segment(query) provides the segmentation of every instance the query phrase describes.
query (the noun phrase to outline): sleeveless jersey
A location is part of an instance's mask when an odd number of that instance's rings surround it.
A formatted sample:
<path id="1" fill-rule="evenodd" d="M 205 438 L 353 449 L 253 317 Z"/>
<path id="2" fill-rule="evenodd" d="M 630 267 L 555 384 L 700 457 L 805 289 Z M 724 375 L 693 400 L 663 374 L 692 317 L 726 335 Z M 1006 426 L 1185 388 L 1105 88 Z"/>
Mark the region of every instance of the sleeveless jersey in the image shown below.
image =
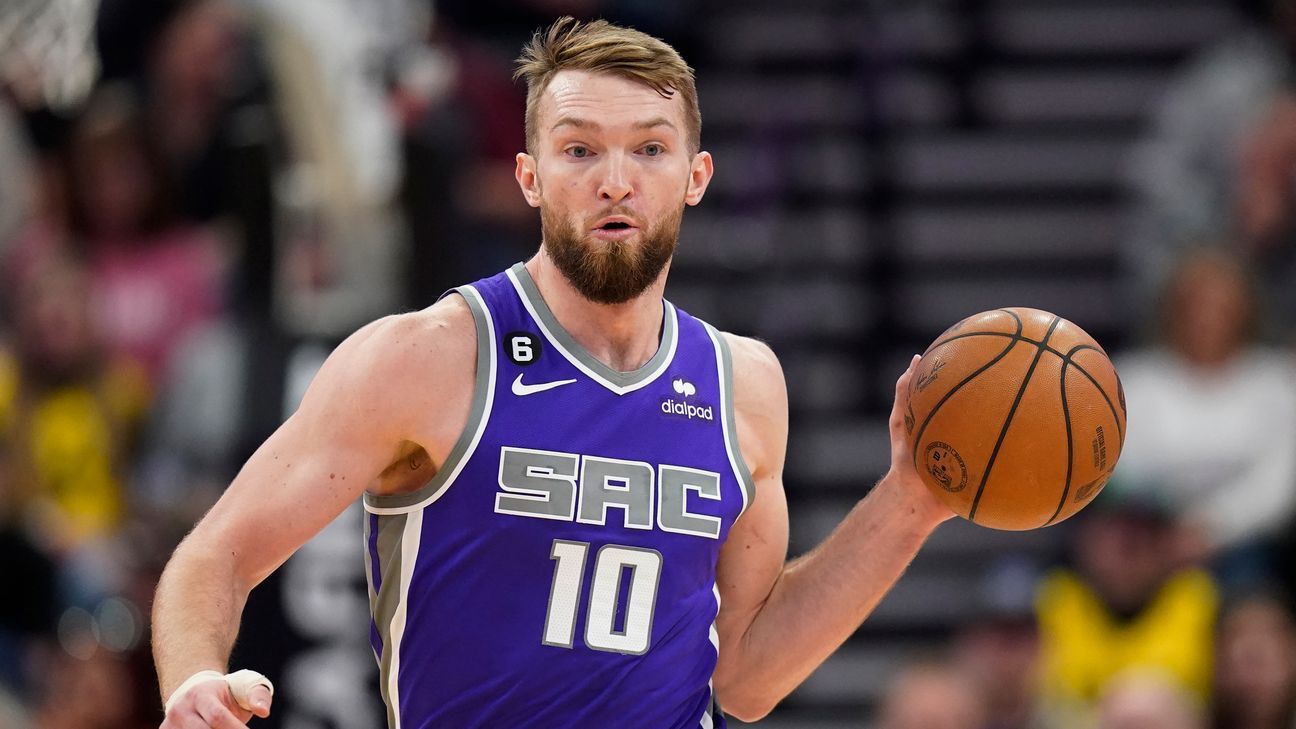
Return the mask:
<path id="1" fill-rule="evenodd" d="M 367 569 L 373 618 L 371 634 L 391 729 L 501 727 L 637 727 L 661 729 L 726 726 L 710 690 L 718 655 L 716 566 L 721 543 L 755 494 L 736 443 L 728 346 L 716 330 L 665 302 L 659 350 L 639 371 L 619 373 L 591 356 L 557 322 L 522 263 L 503 273 L 457 289 L 474 315 L 478 346 L 474 396 L 467 425 L 437 475 L 418 492 L 396 496 L 366 496 Z"/>

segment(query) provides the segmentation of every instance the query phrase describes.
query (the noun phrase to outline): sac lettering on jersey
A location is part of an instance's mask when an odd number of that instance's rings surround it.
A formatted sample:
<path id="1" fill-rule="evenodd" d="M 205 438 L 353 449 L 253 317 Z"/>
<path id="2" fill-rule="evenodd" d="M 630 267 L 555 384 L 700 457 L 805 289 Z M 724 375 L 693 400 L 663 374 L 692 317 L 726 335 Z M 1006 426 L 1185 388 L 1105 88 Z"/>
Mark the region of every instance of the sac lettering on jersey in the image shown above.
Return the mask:
<path id="1" fill-rule="evenodd" d="M 653 465 L 648 463 L 588 455 L 505 446 L 500 449 L 498 484 L 501 490 L 496 494 L 494 512 L 507 515 L 604 525 L 617 518 L 610 510 L 620 510 L 620 524 L 629 529 L 650 530 L 655 527 L 666 532 L 718 539 L 722 521 L 716 517 L 692 512 L 688 509 L 690 494 L 702 499 L 721 500 L 720 475 L 714 472 L 666 464 Z"/>

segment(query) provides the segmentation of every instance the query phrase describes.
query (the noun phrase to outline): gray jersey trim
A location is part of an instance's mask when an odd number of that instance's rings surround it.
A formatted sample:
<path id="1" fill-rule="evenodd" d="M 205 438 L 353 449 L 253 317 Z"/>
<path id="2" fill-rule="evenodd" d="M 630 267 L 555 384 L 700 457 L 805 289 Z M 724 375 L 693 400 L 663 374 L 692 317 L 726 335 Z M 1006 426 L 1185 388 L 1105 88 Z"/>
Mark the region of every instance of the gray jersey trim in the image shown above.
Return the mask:
<path id="1" fill-rule="evenodd" d="M 369 550 L 371 531 L 370 520 L 367 515 L 362 515 L 363 528 L 364 560 L 366 583 L 371 615 L 377 616 L 377 593 L 374 588 L 373 557 Z M 382 662 L 377 649 L 373 650 L 376 661 Z M 378 626 L 381 640 L 381 626 Z M 385 650 L 385 640 L 382 644 Z"/>
<path id="2" fill-rule="evenodd" d="M 755 501 L 756 489 L 749 469 L 742 455 L 738 442 L 732 382 L 733 378 L 732 358 L 728 343 L 722 334 L 709 324 L 703 322 L 716 349 L 722 402 L 722 426 L 726 448 L 732 468 L 742 488 L 744 500 L 743 513 Z"/>
<path id="3" fill-rule="evenodd" d="M 380 675 L 380 693 L 387 709 L 388 727 L 396 727 L 395 709 L 390 696 L 391 663 L 394 651 L 391 632 L 398 604 L 401 602 L 402 540 L 407 520 L 407 514 L 379 516 L 377 546 L 383 585 L 375 595 L 372 591 L 372 578 L 370 579 L 371 609 L 383 648 L 382 656 L 378 660 Z M 366 545 L 368 543 L 369 519 L 365 518 Z M 372 563 L 366 550 L 366 568 Z"/>
<path id="4" fill-rule="evenodd" d="M 410 493 L 395 495 L 380 495 L 364 494 L 364 505 L 367 512 L 379 514 L 397 514 L 425 507 L 441 497 L 467 462 L 475 450 L 491 411 L 496 378 L 495 335 L 491 315 L 479 293 L 471 285 L 454 289 L 466 302 L 473 315 L 477 337 L 477 368 L 470 412 L 464 428 L 442 466 L 426 485 Z"/>
<path id="5" fill-rule="evenodd" d="M 664 314 L 661 340 L 657 351 L 651 359 L 636 371 L 621 373 L 595 358 L 564 329 L 544 300 L 524 263 L 518 263 L 509 269 L 508 274 L 525 306 L 551 344 L 575 366 L 594 380 L 619 395 L 637 390 L 651 383 L 664 372 L 672 360 L 677 346 L 677 317 L 673 305 L 663 299 Z"/>
<path id="6" fill-rule="evenodd" d="M 423 525 L 423 510 L 414 510 L 399 519 L 400 527 L 397 543 L 400 556 L 399 569 L 395 573 L 398 589 L 394 599 L 395 604 L 391 612 L 390 631 L 391 635 L 390 646 L 384 650 L 384 658 L 387 662 L 385 680 L 387 691 L 387 704 L 389 711 L 390 729 L 402 729 L 401 699 L 399 678 L 401 674 L 401 651 L 408 622 L 409 593 L 418 561 Z M 383 532 L 380 528 L 380 541 Z"/>

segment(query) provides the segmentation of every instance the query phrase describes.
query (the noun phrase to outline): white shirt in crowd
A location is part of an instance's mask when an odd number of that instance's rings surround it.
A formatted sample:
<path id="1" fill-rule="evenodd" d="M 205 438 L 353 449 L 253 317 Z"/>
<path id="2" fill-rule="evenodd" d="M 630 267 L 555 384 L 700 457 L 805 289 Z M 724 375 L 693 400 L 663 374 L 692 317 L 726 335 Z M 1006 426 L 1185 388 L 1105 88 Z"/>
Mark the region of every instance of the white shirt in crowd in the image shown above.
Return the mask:
<path id="1" fill-rule="evenodd" d="M 1179 518 L 1203 526 L 1212 548 L 1224 548 L 1273 533 L 1291 517 L 1296 500 L 1296 368 L 1290 354 L 1262 348 L 1249 349 L 1219 370 L 1203 370 L 1166 351 L 1154 349 L 1128 356 L 1117 363 L 1126 394 L 1129 422 L 1126 445 L 1115 475 L 1130 489 L 1141 490 L 1169 505 Z"/>

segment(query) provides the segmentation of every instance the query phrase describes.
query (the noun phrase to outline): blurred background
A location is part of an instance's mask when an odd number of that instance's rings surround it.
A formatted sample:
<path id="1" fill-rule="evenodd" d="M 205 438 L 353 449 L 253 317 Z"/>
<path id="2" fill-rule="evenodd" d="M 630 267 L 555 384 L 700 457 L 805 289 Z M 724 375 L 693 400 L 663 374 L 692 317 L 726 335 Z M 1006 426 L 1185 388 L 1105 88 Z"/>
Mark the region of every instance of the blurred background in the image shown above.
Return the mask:
<path id="1" fill-rule="evenodd" d="M 886 416 L 895 378 L 940 330 L 970 313 L 1005 305 L 1047 308 L 1083 326 L 1112 352 L 1125 382 L 1131 423 L 1124 455 L 1109 488 L 1076 519 L 1039 532 L 998 533 L 959 522 L 945 524 L 860 632 L 759 726 L 774 729 L 1289 729 L 1296 720 L 1296 657 L 1291 530 L 1296 498 L 1296 0 L 800 0 L 211 0 L 0 0 L 0 729 L 143 729 L 161 721 L 146 632 L 152 589 L 170 550 L 295 404 L 324 356 L 353 328 L 384 313 L 427 307 L 445 288 L 491 274 L 535 251 L 540 226 L 513 183 L 513 155 L 523 147 L 524 89 L 511 82 L 511 60 L 532 31 L 562 14 L 608 18 L 668 39 L 698 69 L 704 146 L 716 156 L 716 177 L 703 205 L 687 213 L 668 297 L 724 329 L 769 340 L 787 369 L 793 418 L 787 479 L 794 556 L 816 545 L 887 468 Z M 265 671 L 279 684 L 270 728 L 373 729 L 381 723 L 361 557 L 359 513 L 350 510 L 253 594 L 233 664 Z"/>

